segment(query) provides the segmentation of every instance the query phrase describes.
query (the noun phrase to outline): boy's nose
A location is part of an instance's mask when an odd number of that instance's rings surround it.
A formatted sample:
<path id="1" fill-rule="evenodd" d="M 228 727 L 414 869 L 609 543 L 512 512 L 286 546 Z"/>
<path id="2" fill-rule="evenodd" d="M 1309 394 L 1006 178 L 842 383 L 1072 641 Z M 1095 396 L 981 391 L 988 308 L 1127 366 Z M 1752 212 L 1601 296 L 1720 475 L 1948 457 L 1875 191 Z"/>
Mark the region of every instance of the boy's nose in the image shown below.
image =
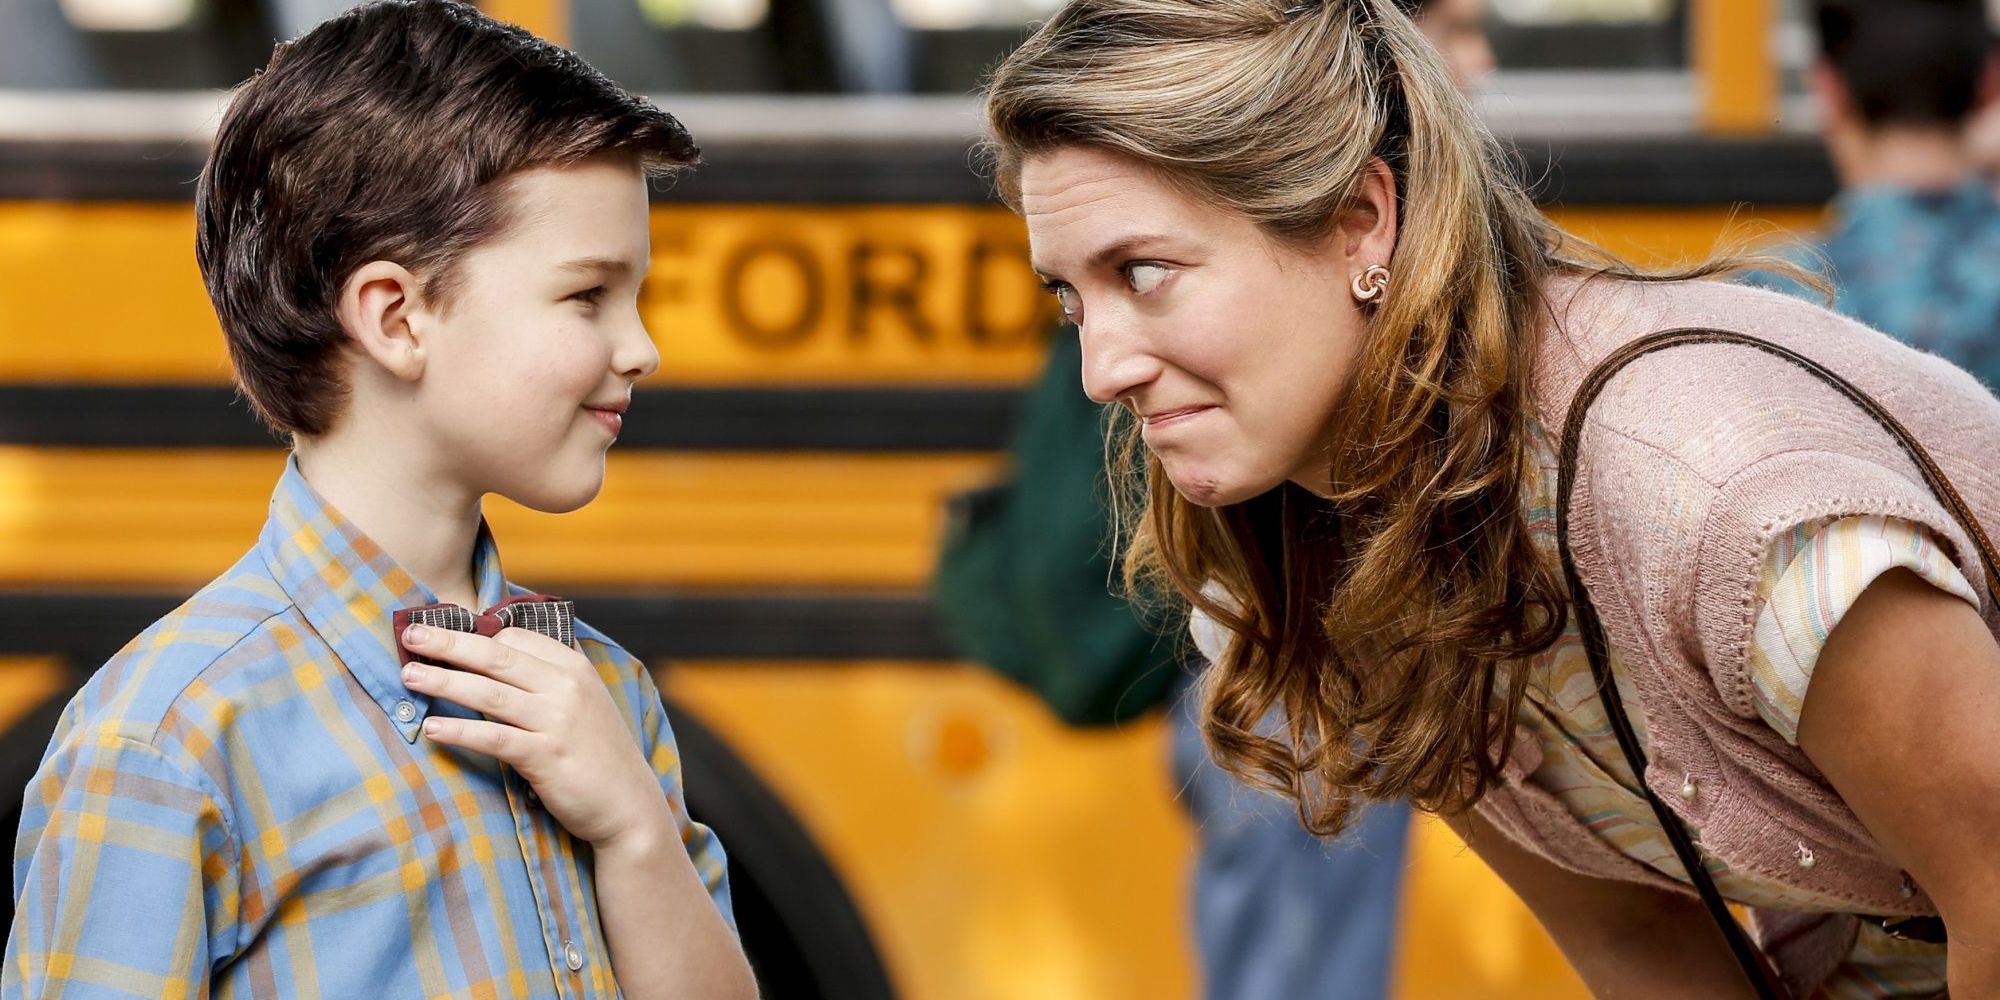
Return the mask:
<path id="1" fill-rule="evenodd" d="M 627 331 L 621 333 L 615 346 L 612 361 L 613 368 L 622 376 L 635 381 L 644 379 L 655 373 L 660 366 L 661 358 L 658 348 L 642 322 L 635 316 Z"/>

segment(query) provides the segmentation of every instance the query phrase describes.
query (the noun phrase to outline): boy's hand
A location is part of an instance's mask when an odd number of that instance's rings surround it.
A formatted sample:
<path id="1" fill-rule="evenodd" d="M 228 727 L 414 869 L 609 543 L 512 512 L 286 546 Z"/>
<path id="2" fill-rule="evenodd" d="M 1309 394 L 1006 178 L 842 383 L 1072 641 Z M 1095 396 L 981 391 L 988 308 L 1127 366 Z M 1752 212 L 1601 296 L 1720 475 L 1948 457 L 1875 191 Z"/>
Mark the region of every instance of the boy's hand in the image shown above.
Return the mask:
<path id="1" fill-rule="evenodd" d="M 424 722 L 424 734 L 438 743 L 488 754 L 514 768 L 530 784 L 546 809 L 573 835 L 601 851 L 635 842 L 649 846 L 673 841 L 672 820 L 657 779 L 593 665 L 584 654 L 546 636 L 520 628 L 506 628 L 493 637 L 415 625 L 404 631 L 404 645 L 424 656 L 464 668 L 460 670 L 409 663 L 402 676 L 408 689 L 480 711 L 488 719 L 472 720 L 434 716 Z"/>

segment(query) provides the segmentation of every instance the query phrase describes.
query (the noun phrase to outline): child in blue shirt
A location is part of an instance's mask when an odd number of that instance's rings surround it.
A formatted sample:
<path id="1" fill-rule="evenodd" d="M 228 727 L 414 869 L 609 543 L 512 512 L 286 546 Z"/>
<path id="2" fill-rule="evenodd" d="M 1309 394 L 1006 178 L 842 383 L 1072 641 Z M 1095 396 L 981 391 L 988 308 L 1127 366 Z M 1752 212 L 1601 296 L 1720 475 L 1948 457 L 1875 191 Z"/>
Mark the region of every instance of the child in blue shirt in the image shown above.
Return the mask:
<path id="1" fill-rule="evenodd" d="M 12 880 L 17 903 L 0 993 L 18 996 L 497 997 L 754 997 L 755 984 L 732 929 L 722 846 L 686 813 L 673 737 L 645 667 L 555 600 L 507 584 L 480 506 L 490 492 L 547 512 L 573 510 L 595 497 L 634 384 L 659 365 L 636 304 L 649 259 L 647 177 L 695 163 L 699 152 L 679 122 L 552 45 L 449 0 L 383 0 L 350 10 L 283 46 L 228 106 L 197 192 L 198 256 L 245 399 L 293 445 L 259 541 L 237 564 L 123 649 L 75 696 L 27 793 Z"/>

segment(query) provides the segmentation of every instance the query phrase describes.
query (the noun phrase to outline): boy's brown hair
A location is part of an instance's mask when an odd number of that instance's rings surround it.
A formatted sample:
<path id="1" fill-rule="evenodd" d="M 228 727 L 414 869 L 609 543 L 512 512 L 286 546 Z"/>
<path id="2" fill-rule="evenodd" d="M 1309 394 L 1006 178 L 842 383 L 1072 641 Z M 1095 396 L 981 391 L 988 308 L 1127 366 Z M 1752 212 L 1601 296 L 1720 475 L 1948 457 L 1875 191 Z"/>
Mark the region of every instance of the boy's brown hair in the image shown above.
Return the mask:
<path id="1" fill-rule="evenodd" d="M 268 67 L 239 88 L 225 113 L 196 192 L 197 259 L 228 344 L 238 384 L 261 419 L 281 433 L 311 436 L 330 430 L 348 394 L 338 363 L 345 334 L 335 312 L 343 282 L 360 266 L 374 260 L 394 260 L 423 278 L 425 296 L 449 303 L 458 258 L 509 224 L 501 179 L 526 167 L 573 163 L 605 153 L 629 154 L 656 175 L 695 163 L 700 152 L 680 121 L 610 81 L 571 52 L 449 0 L 376 0 L 348 11 L 275 48 Z"/>

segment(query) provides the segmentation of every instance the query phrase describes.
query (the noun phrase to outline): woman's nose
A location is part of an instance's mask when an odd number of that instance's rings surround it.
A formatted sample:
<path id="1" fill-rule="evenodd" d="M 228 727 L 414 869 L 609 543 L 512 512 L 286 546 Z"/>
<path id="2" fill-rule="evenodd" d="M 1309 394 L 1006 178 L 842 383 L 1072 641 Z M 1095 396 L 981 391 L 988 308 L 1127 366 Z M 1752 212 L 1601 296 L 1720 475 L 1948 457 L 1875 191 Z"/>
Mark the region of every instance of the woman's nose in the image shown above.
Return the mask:
<path id="1" fill-rule="evenodd" d="M 1110 404 L 1125 397 L 1158 376 L 1160 364 L 1139 332 L 1113 314 L 1098 318 L 1094 317 L 1078 330 L 1082 350 L 1083 386 L 1087 397 L 1101 404 Z"/>

